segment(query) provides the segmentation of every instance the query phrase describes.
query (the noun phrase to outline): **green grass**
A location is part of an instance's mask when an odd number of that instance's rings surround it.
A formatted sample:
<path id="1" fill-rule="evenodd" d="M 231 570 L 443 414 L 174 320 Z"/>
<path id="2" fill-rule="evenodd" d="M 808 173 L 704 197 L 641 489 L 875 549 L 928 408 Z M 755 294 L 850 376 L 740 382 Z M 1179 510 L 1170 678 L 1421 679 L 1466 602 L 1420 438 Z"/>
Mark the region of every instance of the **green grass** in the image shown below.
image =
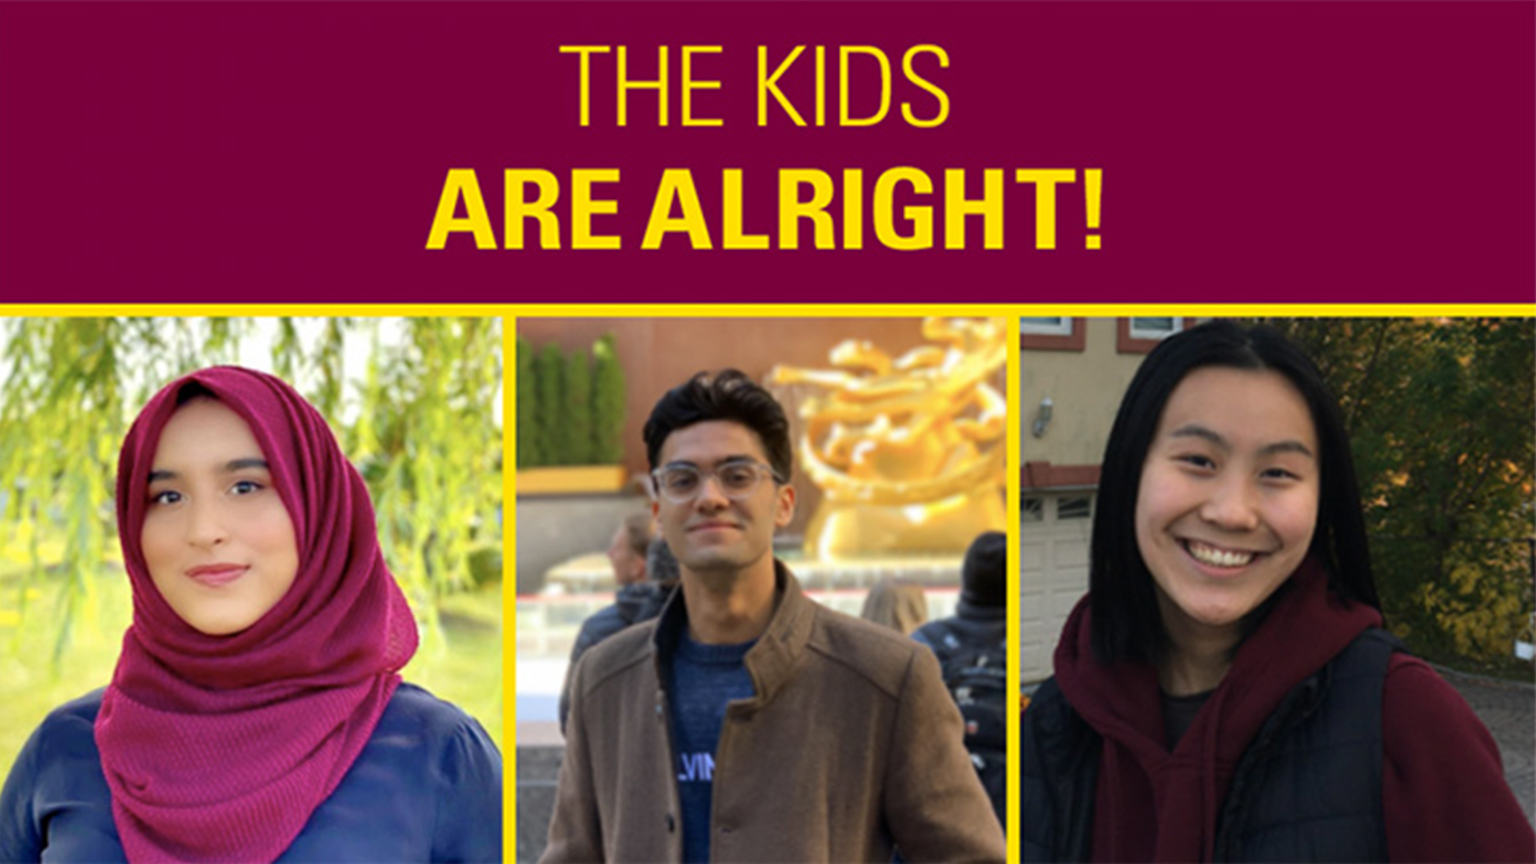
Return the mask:
<path id="1" fill-rule="evenodd" d="M 126 577 L 119 571 L 103 574 L 92 586 L 99 600 L 73 617 L 69 644 L 55 668 L 52 657 L 64 610 L 61 580 L 49 579 L 38 588 L 25 588 L 15 572 L 0 576 L 0 777 L 5 775 L 30 733 L 54 707 L 109 683 L 121 645 L 122 634 L 131 621 L 131 595 Z M 479 720 L 499 748 L 502 744 L 502 672 L 500 583 L 470 594 L 455 595 L 442 601 L 440 634 L 422 633 L 422 645 L 403 673 L 404 678 L 457 705 Z M 15 614 L 24 590 L 29 608 L 24 618 Z"/>
<path id="2" fill-rule="evenodd" d="M 450 596 L 439 602 L 441 638 L 436 639 L 424 631 L 421 646 L 402 674 L 406 680 L 424 687 L 440 698 L 457 705 L 479 721 L 498 747 L 502 747 L 503 704 L 502 645 L 502 602 L 500 581 L 474 592 Z"/>
<path id="3" fill-rule="evenodd" d="M 6 613 L 0 623 L 0 771 L 6 773 L 30 733 L 53 708 L 108 683 L 120 649 L 122 634 L 131 620 L 131 597 L 126 577 L 120 574 L 100 577 L 94 584 L 100 602 L 76 615 L 69 632 L 69 648 L 60 655 L 57 667 L 52 660 L 63 614 L 62 580 L 50 578 L 35 588 L 26 588 L 16 577 L 0 580 L 0 612 Z M 19 621 L 15 614 L 25 590 L 28 613 Z"/>

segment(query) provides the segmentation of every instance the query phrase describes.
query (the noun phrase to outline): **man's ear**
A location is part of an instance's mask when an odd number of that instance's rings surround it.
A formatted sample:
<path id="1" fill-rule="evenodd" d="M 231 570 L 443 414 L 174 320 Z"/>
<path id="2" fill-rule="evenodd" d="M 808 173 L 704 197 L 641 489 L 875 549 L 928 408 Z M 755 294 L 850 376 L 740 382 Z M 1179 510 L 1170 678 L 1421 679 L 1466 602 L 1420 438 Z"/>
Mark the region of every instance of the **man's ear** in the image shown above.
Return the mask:
<path id="1" fill-rule="evenodd" d="M 786 484 L 777 489 L 777 495 L 775 519 L 775 525 L 780 528 L 786 527 L 793 519 L 795 512 L 795 490 L 791 485 Z"/>

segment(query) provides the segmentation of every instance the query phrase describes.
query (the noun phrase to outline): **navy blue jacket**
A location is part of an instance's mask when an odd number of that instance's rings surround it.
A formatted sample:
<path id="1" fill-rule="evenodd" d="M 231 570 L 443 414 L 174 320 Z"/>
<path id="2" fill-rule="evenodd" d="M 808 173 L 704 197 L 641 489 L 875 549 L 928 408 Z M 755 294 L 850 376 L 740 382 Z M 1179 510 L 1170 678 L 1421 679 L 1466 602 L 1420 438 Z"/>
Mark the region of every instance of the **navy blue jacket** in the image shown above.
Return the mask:
<path id="1" fill-rule="evenodd" d="M 315 810 L 305 828 L 278 860 L 339 862 L 496 861 L 502 858 L 502 766 L 499 752 L 478 723 L 456 707 L 413 685 L 403 683 L 392 697 L 367 745 L 331 796 Z M 104 691 L 98 690 L 55 709 L 31 736 L 18 757 L 0 795 L 0 861 L 124 861 L 93 729 Z"/>
<path id="2" fill-rule="evenodd" d="M 973 603 L 962 596 L 957 602 L 954 616 L 928 622 L 913 631 L 912 638 L 928 646 L 939 658 L 942 665 L 952 651 L 945 638 L 946 634 L 953 633 L 959 643 L 970 645 L 991 645 L 1005 640 L 1007 628 L 1006 607 L 998 606 L 984 606 Z"/>

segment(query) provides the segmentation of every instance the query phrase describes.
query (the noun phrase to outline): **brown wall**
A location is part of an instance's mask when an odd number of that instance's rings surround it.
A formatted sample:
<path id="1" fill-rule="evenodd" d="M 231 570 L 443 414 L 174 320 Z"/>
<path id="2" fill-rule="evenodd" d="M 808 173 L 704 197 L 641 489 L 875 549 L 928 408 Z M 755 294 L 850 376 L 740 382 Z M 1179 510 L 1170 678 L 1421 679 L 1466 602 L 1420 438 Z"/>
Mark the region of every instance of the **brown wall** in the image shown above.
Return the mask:
<path id="1" fill-rule="evenodd" d="M 537 346 L 553 341 L 568 351 L 577 346 L 587 347 L 605 333 L 613 333 L 628 386 L 625 466 L 634 475 L 648 470 L 641 430 L 653 404 L 666 391 L 697 372 L 733 366 L 762 382 L 772 367 L 780 364 L 829 369 L 828 352 L 845 339 L 869 340 L 894 356 L 926 343 L 921 334 L 921 317 L 905 318 L 519 318 L 516 332 Z M 795 485 L 798 498 L 797 517 L 789 529 L 792 534 L 801 531 L 820 495 L 797 473 Z M 799 426 L 792 413 L 792 425 Z"/>

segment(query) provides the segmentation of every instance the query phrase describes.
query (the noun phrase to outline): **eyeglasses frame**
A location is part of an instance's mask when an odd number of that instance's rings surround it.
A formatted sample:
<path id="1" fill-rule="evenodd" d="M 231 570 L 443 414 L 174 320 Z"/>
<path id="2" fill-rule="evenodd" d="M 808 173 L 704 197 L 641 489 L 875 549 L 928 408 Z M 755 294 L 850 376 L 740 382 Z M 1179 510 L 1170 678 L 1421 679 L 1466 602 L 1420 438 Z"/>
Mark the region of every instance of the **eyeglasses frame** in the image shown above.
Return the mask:
<path id="1" fill-rule="evenodd" d="M 703 481 L 712 479 L 721 495 L 732 501 L 740 501 L 752 496 L 761 485 L 764 474 L 777 485 L 784 485 L 788 481 L 783 480 L 772 466 L 759 460 L 746 458 L 736 458 L 722 461 L 708 468 L 689 462 L 674 462 L 665 464 L 649 472 L 655 497 L 679 505 L 687 504 L 697 499 L 703 488 Z M 701 481 L 697 491 L 683 499 L 675 498 L 663 491 L 662 474 L 675 467 L 686 467 L 699 473 Z M 758 480 L 750 490 L 738 496 L 730 493 L 720 479 L 718 472 L 725 467 L 738 467 L 748 465 L 757 469 Z"/>

